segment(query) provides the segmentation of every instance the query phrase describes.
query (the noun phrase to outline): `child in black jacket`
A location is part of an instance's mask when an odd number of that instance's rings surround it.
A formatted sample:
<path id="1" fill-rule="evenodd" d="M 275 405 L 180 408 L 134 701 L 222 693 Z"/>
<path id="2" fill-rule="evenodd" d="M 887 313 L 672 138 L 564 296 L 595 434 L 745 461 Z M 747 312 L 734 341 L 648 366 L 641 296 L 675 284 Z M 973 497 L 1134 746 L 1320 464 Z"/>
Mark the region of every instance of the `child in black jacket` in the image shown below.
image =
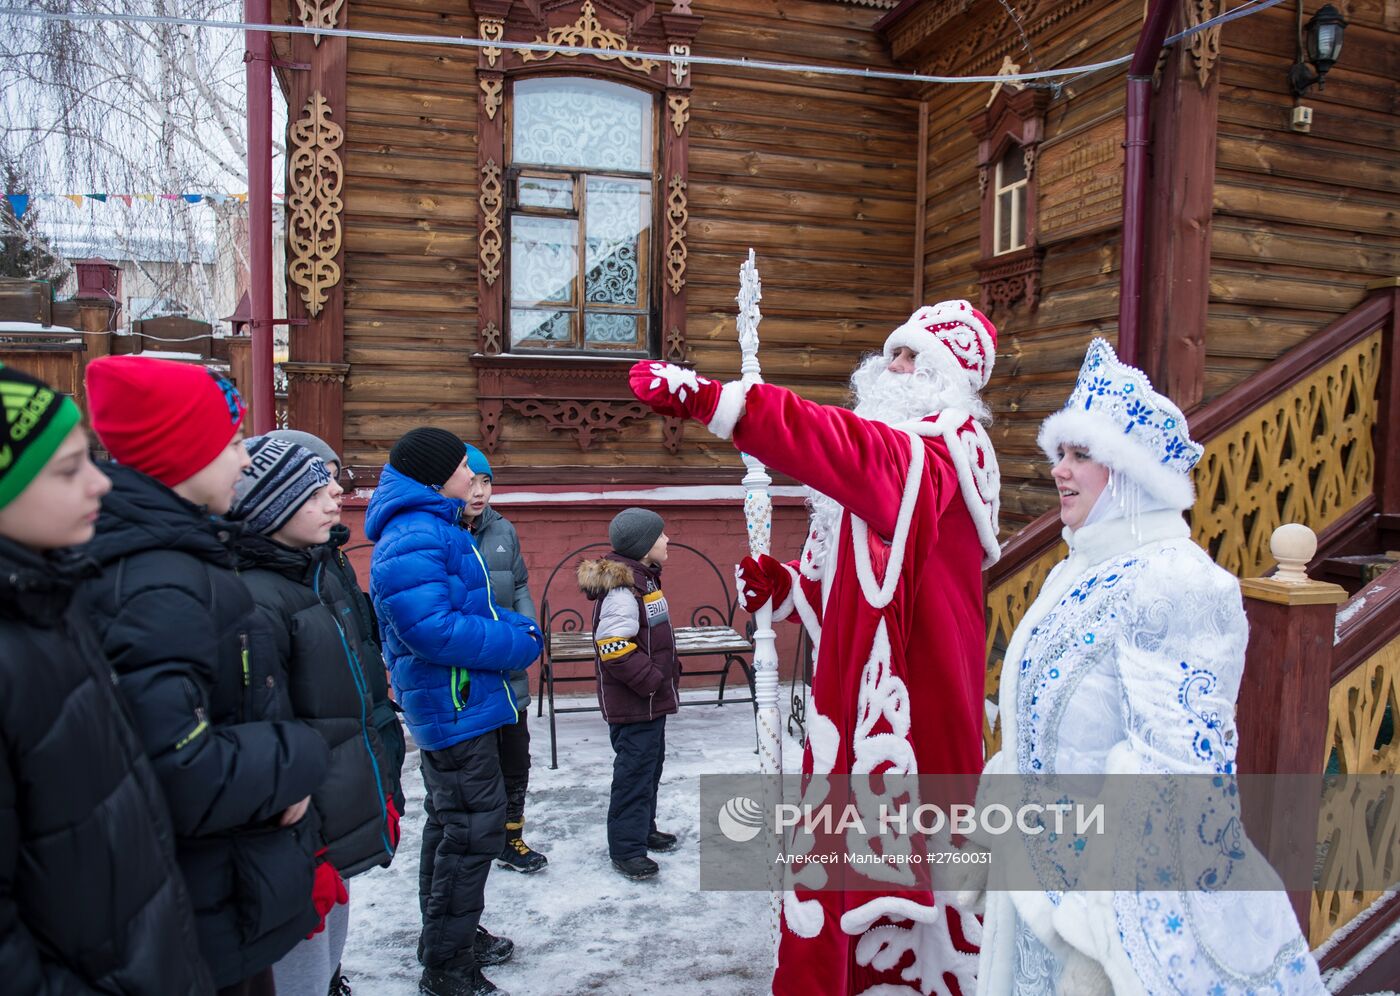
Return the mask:
<path id="1" fill-rule="evenodd" d="M 240 433 L 245 409 L 232 385 L 198 366 L 135 356 L 101 357 L 87 365 L 86 383 L 94 430 L 118 463 L 103 467 L 114 486 L 104 499 L 90 553 L 105 568 L 102 576 L 83 585 L 82 596 L 164 792 L 174 824 L 177 854 L 192 901 L 201 950 L 221 991 L 241 996 L 273 992 L 271 967 L 318 924 L 311 897 L 317 828 L 304 818 L 329 765 L 327 744 L 317 732 L 293 719 L 282 679 L 262 656 L 252 653 L 253 600 L 236 572 L 232 546 L 238 526 L 225 519 L 247 456 Z"/>
<path id="2" fill-rule="evenodd" d="M 206 996 L 214 987 L 196 945 L 189 899 L 175 862 L 174 837 L 156 778 L 111 683 L 113 679 L 87 621 L 71 605 L 75 587 L 94 567 L 73 548 L 89 540 L 108 480 L 90 461 L 77 405 L 38 380 L 0 363 L 0 395 L 7 418 L 0 418 L 0 978 L 7 993 L 121 992 L 135 996 Z"/>

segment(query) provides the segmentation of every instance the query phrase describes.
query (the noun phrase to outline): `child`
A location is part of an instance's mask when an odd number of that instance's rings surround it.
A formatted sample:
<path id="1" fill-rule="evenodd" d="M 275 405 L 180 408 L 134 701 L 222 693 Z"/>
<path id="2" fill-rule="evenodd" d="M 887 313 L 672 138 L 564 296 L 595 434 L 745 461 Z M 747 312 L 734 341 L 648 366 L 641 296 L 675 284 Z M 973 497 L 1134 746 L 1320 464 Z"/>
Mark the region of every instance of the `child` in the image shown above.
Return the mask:
<path id="1" fill-rule="evenodd" d="M 119 992 L 144 996 L 203 996 L 213 987 L 197 949 L 188 896 L 175 862 L 172 831 L 156 778 L 113 688 L 110 673 L 84 616 L 70 607 L 76 586 L 92 565 L 70 548 L 89 541 L 109 480 L 91 463 L 77 405 L 35 378 L 0 363 L 0 636 L 0 976 L 8 993 Z"/>
<path id="2" fill-rule="evenodd" d="M 656 829 L 657 794 L 664 760 L 666 716 L 677 712 L 679 668 L 666 601 L 660 585 L 661 567 L 666 562 L 668 541 L 661 516 L 647 509 L 627 508 L 614 517 L 608 529 L 613 554 L 579 564 L 579 586 L 594 604 L 593 621 L 598 697 L 616 755 L 607 824 L 610 856 L 614 866 L 629 879 L 646 879 L 658 873 L 659 865 L 647 856 L 647 851 L 667 852 L 676 848 L 676 836 Z"/>
<path id="3" fill-rule="evenodd" d="M 522 554 L 518 535 L 512 523 L 490 506 L 493 483 L 492 469 L 485 455 L 474 446 L 467 445 L 467 464 L 473 476 L 463 519 L 487 565 L 495 603 L 534 620 L 536 612 L 528 587 L 528 573 Z M 519 719 L 498 729 L 500 760 L 507 799 L 506 816 L 506 844 L 498 860 L 501 867 L 525 873 L 541 870 L 547 865 L 547 857 L 523 842 L 524 808 L 530 770 L 530 736 L 528 726 L 529 682 L 525 671 L 512 671 L 508 676 Z"/>
<path id="4" fill-rule="evenodd" d="M 302 819 L 327 770 L 328 748 L 320 734 L 293 719 L 281 680 L 250 647 L 254 603 L 236 571 L 230 545 L 237 528 L 223 518 L 248 457 L 240 434 L 245 408 L 233 386 L 200 366 L 136 356 L 113 356 L 89 362 L 86 378 L 93 428 L 117 463 L 102 468 L 112 482 L 89 551 L 106 572 L 82 586 L 83 599 L 166 797 L 176 836 L 176 852 L 192 901 L 199 945 L 221 992 L 240 996 L 273 992 L 272 966 L 318 924 L 312 897 L 316 829 Z"/>
<path id="5" fill-rule="evenodd" d="M 527 667 L 540 653 L 543 641 L 533 620 L 493 605 L 489 574 L 468 530 L 458 527 L 473 476 L 465 459 L 465 443 L 448 431 L 426 426 L 408 432 L 394 446 L 366 512 L 366 536 L 376 544 L 371 562 L 371 589 L 396 694 L 420 753 L 426 813 L 420 869 L 420 906 L 424 923 L 419 945 L 420 991 L 428 996 L 479 996 L 500 991 L 481 974 L 481 966 L 503 963 L 512 956 L 513 942 L 490 935 L 480 924 L 487 874 L 504 845 L 505 797 L 498 752 L 496 729 L 517 719 L 507 673 Z"/>
<path id="6" fill-rule="evenodd" d="M 340 486 L 331 489 L 337 505 L 337 522 L 331 529 L 328 545 L 332 555 L 328 568 L 333 570 L 350 597 L 353 625 L 360 642 L 359 655 L 373 704 L 373 721 L 387 754 L 386 786 L 398 813 L 403 814 L 405 802 L 401 785 L 401 776 L 406 748 L 404 733 L 396 705 L 388 694 L 387 670 L 382 657 L 378 624 L 371 601 L 360 585 L 355 569 L 343 549 L 351 537 L 351 530 L 340 521 L 340 512 L 351 475 L 336 452 L 325 441 L 310 433 L 298 430 L 276 430 L 267 434 L 267 438 L 284 440 L 302 446 L 323 460 L 332 480 Z"/>
<path id="7" fill-rule="evenodd" d="M 332 751 L 327 779 L 311 799 L 321 827 L 315 894 L 317 912 L 324 916 L 324 928 L 298 944 L 273 968 L 279 996 L 326 996 L 333 983 L 339 985 L 339 967 L 348 929 L 348 890 L 341 880 L 390 863 L 397 845 L 399 815 L 384 776 L 390 762 L 372 719 L 373 707 L 353 620 L 351 597 L 332 566 L 334 554 L 328 544 L 332 527 L 339 521 L 339 489 L 320 458 L 300 445 L 264 436 L 245 441 L 251 462 L 240 480 L 231 516 L 247 526 L 237 545 L 241 575 L 254 599 L 268 644 L 267 651 L 287 677 L 293 714 L 323 736 Z"/>

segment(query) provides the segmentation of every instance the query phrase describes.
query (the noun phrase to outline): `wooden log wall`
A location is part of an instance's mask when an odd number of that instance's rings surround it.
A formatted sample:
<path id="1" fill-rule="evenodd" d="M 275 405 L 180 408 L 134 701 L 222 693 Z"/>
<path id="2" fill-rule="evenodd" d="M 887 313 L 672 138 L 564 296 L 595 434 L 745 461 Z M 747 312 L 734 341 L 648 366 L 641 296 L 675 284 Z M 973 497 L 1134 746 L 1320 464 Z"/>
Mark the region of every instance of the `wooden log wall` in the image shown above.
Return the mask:
<path id="1" fill-rule="evenodd" d="M 765 377 L 822 400 L 841 400 L 852 365 L 910 312 L 918 103 L 898 84 L 867 80 L 784 76 L 695 66 L 690 128 L 687 337 L 698 369 L 720 377 L 738 376 L 738 357 L 733 325 L 738 266 L 751 245 L 757 252 L 764 286 L 762 337 Z M 476 51 L 349 40 L 345 170 L 345 354 L 351 368 L 345 391 L 345 449 L 348 463 L 378 466 L 399 433 L 430 421 L 475 440 L 480 430 L 470 356 L 477 340 Z M 891 68 L 888 52 L 871 28 L 882 12 L 810 0 L 780 0 L 760 6 L 741 0 L 695 0 L 692 9 L 706 18 L 692 50 L 697 54 L 751 56 L 757 51 L 779 60 Z M 583 452 L 572 435 L 509 412 L 503 417 L 496 467 L 559 468 L 560 482 L 602 483 L 648 475 L 675 483 L 741 467 L 734 450 L 692 425 L 677 456 L 663 449 L 659 418 L 629 423 L 621 433 L 603 433 Z M 348 5 L 350 26 L 360 29 L 476 37 L 477 23 L 466 0 L 356 0 Z"/>
<path id="2" fill-rule="evenodd" d="M 724 377 L 737 376 L 739 361 L 734 329 L 738 266 L 750 246 L 756 250 L 763 289 L 760 358 L 766 379 L 827 403 L 845 400 L 848 377 L 861 354 L 880 347 L 886 335 L 911 313 L 918 106 L 905 84 L 824 76 L 798 76 L 695 66 L 690 129 L 690 222 L 688 284 L 688 338 L 697 367 Z M 781 0 L 760 6 L 745 0 L 706 0 L 691 5 L 706 17 L 694 49 L 700 54 L 860 67 L 893 68 L 887 49 L 871 30 L 881 11 L 807 0 Z"/>
<path id="3" fill-rule="evenodd" d="M 1039 304 L 1033 312 L 1023 303 L 990 315 L 1000 334 L 997 363 L 986 397 L 995 417 L 991 432 L 1003 472 L 1001 527 L 1005 536 L 1052 506 L 1053 493 L 1044 459 L 1034 441 L 1041 420 L 1064 404 L 1090 338 L 1099 335 L 1116 342 L 1121 218 L 1120 200 L 1093 213 L 1099 220 L 1092 231 L 1062 237 L 1051 231 L 1040 236 L 1044 250 Z M 979 232 L 981 203 L 978 184 L 978 144 L 967 122 L 990 101 L 991 84 L 931 87 L 926 93 L 930 104 L 924 268 L 924 301 L 964 297 L 976 303 L 981 293 L 974 265 L 980 258 Z M 1038 29 L 1033 17 L 1029 23 L 1034 62 L 1025 52 L 1013 27 L 1001 16 L 988 20 L 984 4 L 937 27 L 940 48 L 970 50 L 970 55 L 937 69 L 940 74 L 994 74 L 1007 54 L 1025 70 L 1097 62 L 1131 51 L 1140 28 L 1142 4 L 1115 2 L 1084 5 Z M 1047 106 L 1039 163 L 1054 160 L 1056 147 L 1084 141 L 1121 143 L 1125 68 L 1074 81 Z M 1042 185 L 1039 210 L 1042 226 L 1058 203 Z M 1059 223 L 1059 230 L 1068 233 L 1076 226 Z"/>
<path id="4" fill-rule="evenodd" d="M 1400 10 L 1392 0 L 1351 0 L 1342 6 L 1349 21 L 1340 60 L 1327 77 L 1324 90 L 1311 89 L 1301 101 L 1315 110 L 1310 134 L 1291 131 L 1290 118 L 1294 100 L 1286 76 L 1295 54 L 1296 12 L 1292 4 L 1281 5 L 1221 29 L 1221 75 L 1205 382 L 1206 398 L 1215 397 L 1360 303 L 1368 281 L 1400 275 L 1400 169 Z"/>
<path id="5" fill-rule="evenodd" d="M 763 364 L 765 377 L 826 401 L 840 401 L 854 361 L 910 313 L 917 154 L 917 105 L 897 84 L 868 80 L 788 76 L 695 66 L 691 119 L 686 333 L 697 368 L 722 378 L 739 374 L 733 324 L 739 265 L 749 247 L 756 249 L 763 280 Z M 470 355 L 476 344 L 476 50 L 414 46 L 350 39 L 346 139 L 346 359 L 351 365 L 343 416 L 347 462 L 379 465 L 396 436 L 418 423 L 433 422 L 473 439 L 480 432 Z M 808 0 L 781 0 L 761 10 L 744 0 L 696 0 L 692 9 L 706 18 L 693 52 L 860 66 L 893 67 L 872 26 L 882 12 Z M 501 466 L 557 466 L 562 474 L 602 484 L 619 464 L 651 466 L 657 477 L 740 465 L 733 449 L 691 426 L 678 456 L 664 451 L 659 420 L 652 418 L 600 436 L 583 452 L 572 434 L 548 430 L 544 422 L 506 413 L 495 462 Z M 477 20 L 465 1 L 357 0 L 349 6 L 354 28 L 475 37 Z"/>
<path id="6" fill-rule="evenodd" d="M 468 358 L 476 339 L 476 51 L 350 39 L 347 60 L 347 118 L 345 144 L 345 357 L 351 368 L 345 391 L 344 442 L 347 463 L 381 466 L 394 439 L 417 424 L 438 424 L 472 440 L 478 430 L 473 375 Z M 434 0 L 356 0 L 349 4 L 349 26 L 364 30 L 475 37 L 476 22 L 463 3 L 439 3 Z"/>

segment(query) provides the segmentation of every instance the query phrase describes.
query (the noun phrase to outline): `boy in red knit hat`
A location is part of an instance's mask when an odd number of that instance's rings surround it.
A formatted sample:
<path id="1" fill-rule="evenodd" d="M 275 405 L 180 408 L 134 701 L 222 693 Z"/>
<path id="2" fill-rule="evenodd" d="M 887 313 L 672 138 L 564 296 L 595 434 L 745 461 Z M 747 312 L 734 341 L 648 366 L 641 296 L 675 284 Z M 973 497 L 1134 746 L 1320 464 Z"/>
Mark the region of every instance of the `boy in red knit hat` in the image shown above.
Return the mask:
<path id="1" fill-rule="evenodd" d="M 230 545 L 239 528 L 225 519 L 242 471 L 249 461 L 241 439 L 244 407 L 232 384 L 200 366 L 138 357 L 102 357 L 87 365 L 86 384 L 93 428 L 115 461 L 102 469 L 111 480 L 89 551 L 105 572 L 83 586 L 83 597 L 170 807 L 178 859 L 193 905 L 200 948 L 222 996 L 261 996 L 274 993 L 271 967 L 319 924 L 311 896 L 317 829 L 306 819 L 309 798 L 328 770 L 328 747 L 319 733 L 293 719 L 283 676 L 252 653 L 253 599 L 236 573 Z"/>

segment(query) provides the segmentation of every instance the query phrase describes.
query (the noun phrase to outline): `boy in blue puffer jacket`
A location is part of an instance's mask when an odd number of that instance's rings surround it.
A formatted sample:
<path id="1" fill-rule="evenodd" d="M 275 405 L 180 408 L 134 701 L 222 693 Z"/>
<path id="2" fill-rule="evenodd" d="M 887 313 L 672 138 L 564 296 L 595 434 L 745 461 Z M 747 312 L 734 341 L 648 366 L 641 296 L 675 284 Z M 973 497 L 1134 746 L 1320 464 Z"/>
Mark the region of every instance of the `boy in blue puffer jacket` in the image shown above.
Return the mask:
<path id="1" fill-rule="evenodd" d="M 517 708 L 508 680 L 509 671 L 525 669 L 541 653 L 543 637 L 532 619 L 493 604 L 489 574 L 468 530 L 457 527 L 472 480 L 463 441 L 448 431 L 427 426 L 410 431 L 394 445 L 366 513 L 365 534 L 374 544 L 370 591 L 380 623 L 383 648 L 396 696 L 421 755 L 426 814 L 420 870 L 420 904 L 423 922 L 419 945 L 420 991 L 429 996 L 478 996 L 501 992 L 481 974 L 481 967 L 509 960 L 514 945 L 480 927 L 487 873 L 503 847 L 506 798 L 499 760 L 496 729 L 517 721 Z"/>

